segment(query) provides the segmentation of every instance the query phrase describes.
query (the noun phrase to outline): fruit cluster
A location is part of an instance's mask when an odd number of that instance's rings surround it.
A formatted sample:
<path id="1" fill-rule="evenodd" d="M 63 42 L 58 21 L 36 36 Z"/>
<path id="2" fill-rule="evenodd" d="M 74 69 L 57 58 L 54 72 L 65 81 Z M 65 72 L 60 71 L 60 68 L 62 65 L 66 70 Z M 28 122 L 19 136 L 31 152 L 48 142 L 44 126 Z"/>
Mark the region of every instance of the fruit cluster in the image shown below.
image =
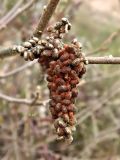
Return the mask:
<path id="1" fill-rule="evenodd" d="M 85 72 L 85 68 L 83 63 L 76 63 L 77 56 L 75 51 L 73 45 L 65 45 L 63 49 L 59 51 L 59 58 L 56 60 L 51 61 L 47 70 L 48 77 L 47 78 L 48 83 L 48 87 L 50 91 L 50 99 L 51 97 L 50 104 L 50 109 L 53 119 L 55 120 L 54 125 L 59 139 L 66 139 L 70 142 L 73 140 L 72 133 L 75 129 L 75 125 L 76 121 L 75 116 L 74 116 L 76 108 L 74 102 L 75 104 L 75 98 L 76 98 L 78 94 L 77 85 L 79 82 L 79 80 Z"/>
<path id="2" fill-rule="evenodd" d="M 80 79 L 85 72 L 86 71 L 85 66 L 83 62 L 81 62 L 81 58 L 84 58 L 81 50 L 82 48 L 81 44 L 75 39 L 74 39 L 70 45 L 65 45 L 62 41 L 63 35 L 69 31 L 71 27 L 71 25 L 67 19 L 66 18 L 62 18 L 62 20 L 52 27 L 49 27 L 47 31 L 48 31 L 50 35 L 44 40 L 40 40 L 35 37 L 34 37 L 30 40 L 27 42 L 25 42 L 23 46 L 19 46 L 17 49 L 25 59 L 26 60 L 32 60 L 36 58 L 38 58 L 38 62 L 40 63 L 42 67 L 44 67 L 47 73 L 48 89 L 49 87 L 50 93 L 50 99 L 51 99 L 49 103 L 50 107 L 50 109 L 54 122 L 55 129 L 59 139 L 64 139 L 68 140 L 69 144 L 73 140 L 72 133 L 75 129 L 75 122 L 76 124 L 75 113 L 76 108 L 75 105 L 75 98 L 76 98 L 78 94 L 77 85 L 78 84 Z M 34 41 L 35 43 L 32 42 Z"/>

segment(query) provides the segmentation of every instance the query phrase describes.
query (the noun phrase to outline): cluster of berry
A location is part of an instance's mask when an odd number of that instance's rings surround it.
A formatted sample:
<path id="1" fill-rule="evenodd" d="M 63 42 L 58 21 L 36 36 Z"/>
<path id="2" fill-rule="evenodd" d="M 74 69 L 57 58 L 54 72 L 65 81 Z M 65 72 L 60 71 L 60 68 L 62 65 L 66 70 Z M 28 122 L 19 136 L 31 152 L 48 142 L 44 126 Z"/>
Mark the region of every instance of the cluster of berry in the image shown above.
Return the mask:
<path id="1" fill-rule="evenodd" d="M 76 108 L 75 105 L 75 98 L 77 97 L 78 93 L 77 89 L 77 85 L 79 82 L 79 80 L 85 72 L 86 71 L 85 66 L 83 62 L 81 62 L 81 58 L 83 58 L 82 52 L 82 48 L 81 43 L 79 43 L 75 38 L 72 42 L 71 45 L 66 45 L 61 42 L 59 36 L 54 36 L 54 38 L 52 42 L 52 44 L 57 51 L 56 53 L 52 50 L 44 50 L 43 54 L 42 52 L 39 59 L 39 63 L 46 68 L 47 72 L 47 75 L 48 87 L 50 91 L 50 99 L 51 99 L 49 103 L 50 107 L 50 111 L 54 120 L 54 124 L 58 138 L 59 139 L 64 139 L 71 143 L 73 139 L 72 134 L 74 130 L 75 132 L 75 122 L 76 124 L 75 113 Z M 55 31 L 51 33 L 53 33 L 56 35 Z M 51 37 L 48 38 L 51 39 Z"/>
<path id="2" fill-rule="evenodd" d="M 80 61 L 83 57 L 82 50 L 81 52 L 82 47 L 80 43 L 75 39 L 74 39 L 70 45 L 65 45 L 62 41 L 63 35 L 69 31 L 71 27 L 71 25 L 67 19 L 66 18 L 62 18 L 61 22 L 56 23 L 54 27 L 49 27 L 47 31 L 51 34 L 44 40 L 39 40 L 38 38 L 34 37 L 23 45 L 16 48 L 16 50 L 20 52 L 23 57 L 27 60 L 32 60 L 36 58 L 38 58 L 38 62 L 46 69 L 47 75 L 48 87 L 50 91 L 50 109 L 54 122 L 55 129 L 59 139 L 65 139 L 69 141 L 70 143 L 73 140 L 72 133 L 75 129 L 75 125 L 76 121 L 74 114 L 75 114 L 75 98 L 77 97 L 78 93 L 77 89 L 77 85 L 79 82 L 79 80 L 85 72 L 86 71 L 84 63 Z"/>
<path id="3" fill-rule="evenodd" d="M 63 49 L 59 51 L 59 58 L 56 60 L 54 60 L 49 63 L 49 67 L 47 70 L 48 77 L 47 78 L 48 83 L 48 87 L 50 91 L 50 99 L 51 97 L 50 106 L 50 110 L 52 114 L 53 119 L 55 120 L 54 125 L 59 139 L 65 139 L 69 141 L 70 142 L 73 140 L 72 133 L 75 129 L 75 125 L 76 121 L 74 114 L 75 114 L 75 107 L 74 102 L 75 104 L 75 98 L 77 97 L 78 93 L 77 89 L 77 85 L 79 82 L 79 80 L 85 72 L 86 71 L 83 63 L 81 63 L 77 64 L 76 61 L 77 56 L 75 51 L 73 45 L 69 46 L 65 45 Z"/>

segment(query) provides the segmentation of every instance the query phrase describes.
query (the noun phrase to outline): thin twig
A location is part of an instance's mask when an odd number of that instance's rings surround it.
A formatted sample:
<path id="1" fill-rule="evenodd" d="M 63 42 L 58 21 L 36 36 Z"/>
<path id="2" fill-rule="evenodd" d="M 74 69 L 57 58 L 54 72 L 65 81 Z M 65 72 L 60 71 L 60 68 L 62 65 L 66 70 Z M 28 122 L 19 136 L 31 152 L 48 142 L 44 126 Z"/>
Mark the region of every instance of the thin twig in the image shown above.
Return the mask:
<path id="1" fill-rule="evenodd" d="M 20 149 L 18 141 L 18 136 L 16 126 L 16 120 L 15 122 L 11 116 L 10 117 L 10 129 L 12 133 L 12 142 L 14 154 L 16 160 L 20 160 L 21 158 Z"/>
<path id="2" fill-rule="evenodd" d="M 91 140 L 88 144 L 86 148 L 85 148 L 81 154 L 83 156 L 89 153 L 91 153 L 91 150 L 99 143 L 104 142 L 104 141 L 118 138 L 118 136 L 116 132 L 118 132 L 116 131 L 120 129 L 120 125 L 119 124 L 115 126 L 100 132 L 96 138 Z"/>
<path id="3" fill-rule="evenodd" d="M 10 16 L 16 12 L 19 7 L 20 7 L 23 2 L 23 0 L 19 0 L 21 1 L 18 1 L 8 13 L 0 19 L 0 24 L 1 26 L 3 22 L 4 23 L 7 19 L 9 19 Z"/>
<path id="4" fill-rule="evenodd" d="M 28 105 L 33 105 L 31 104 L 38 105 L 44 105 L 49 101 L 47 100 L 48 101 L 43 101 L 41 102 L 37 101 L 36 97 L 34 97 L 34 98 L 29 100 L 29 99 L 16 98 L 8 96 L 2 93 L 0 93 L 0 99 L 4 100 L 10 103 L 16 103 Z"/>
<path id="5" fill-rule="evenodd" d="M 15 13 L 14 11 L 14 15 L 13 13 L 10 17 L 7 17 L 9 18 L 5 20 L 4 23 L 1 24 L 0 29 L 1 30 L 5 28 L 6 28 L 7 25 L 11 23 L 14 19 L 22 13 L 29 8 L 34 4 L 35 0 L 32 0 L 30 1 L 26 4 L 20 8 L 17 9 Z"/>
<path id="6" fill-rule="evenodd" d="M 94 105 L 94 107 L 90 108 L 92 107 L 87 108 L 80 112 L 82 113 L 78 114 L 78 116 L 77 116 L 79 120 L 78 119 L 78 124 L 80 124 L 92 114 L 99 110 L 105 105 L 110 101 L 108 100 L 110 100 L 119 93 L 120 93 L 120 88 L 118 87 L 119 85 L 119 80 L 116 84 L 111 87 L 109 91 L 108 90 L 107 93 L 102 95 L 99 100 L 99 104 L 98 102 L 99 105 Z M 108 92 L 110 93 L 108 98 Z"/>
<path id="7" fill-rule="evenodd" d="M 114 124 L 117 125 L 119 124 L 119 120 L 118 119 L 110 107 L 106 107 L 105 110 L 111 119 Z M 108 102 L 108 104 L 109 104 L 109 103 Z"/>
<path id="8" fill-rule="evenodd" d="M 1 48 L 0 49 L 0 57 L 1 59 L 12 56 L 19 54 L 20 53 L 16 52 L 16 49 L 15 51 L 14 46 L 11 47 Z"/>
<path id="9" fill-rule="evenodd" d="M 99 132 L 99 130 L 96 118 L 94 114 L 94 112 L 91 116 L 92 124 L 92 129 L 94 137 L 95 138 L 96 138 Z"/>
<path id="10" fill-rule="evenodd" d="M 120 34 L 120 29 L 112 33 L 101 43 L 99 47 L 92 51 L 86 54 L 88 55 L 86 56 L 91 55 L 92 55 L 96 53 L 105 51 L 109 49 L 108 45 L 110 45 Z"/>
<path id="11" fill-rule="evenodd" d="M 34 61 L 30 62 L 28 62 L 28 63 L 17 68 L 7 73 L 5 73 L 2 75 L 0 75 L 0 79 L 6 78 L 14 75 L 32 66 L 35 64 L 36 64 L 37 60 Z"/>
<path id="12" fill-rule="evenodd" d="M 110 79 L 109 78 L 111 79 L 120 75 L 120 70 L 118 70 L 116 71 L 111 74 L 106 74 L 102 76 L 96 76 L 95 78 L 91 78 L 84 81 L 84 83 L 82 83 L 83 84 L 87 84 L 97 82 L 102 81 L 106 79 Z M 78 85 L 80 86 L 82 84 L 81 83 Z"/>

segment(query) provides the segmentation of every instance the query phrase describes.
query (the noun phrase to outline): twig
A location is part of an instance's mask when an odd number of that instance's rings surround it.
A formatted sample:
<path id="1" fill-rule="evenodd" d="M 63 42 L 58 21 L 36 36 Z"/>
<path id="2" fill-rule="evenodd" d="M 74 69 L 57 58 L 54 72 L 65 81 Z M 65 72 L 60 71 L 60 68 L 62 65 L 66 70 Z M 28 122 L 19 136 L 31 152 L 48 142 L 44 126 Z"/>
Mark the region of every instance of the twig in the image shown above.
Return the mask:
<path id="1" fill-rule="evenodd" d="M 94 112 L 91 116 L 92 124 L 92 129 L 94 137 L 95 138 L 96 138 L 99 132 L 99 130 L 96 118 L 94 114 Z"/>
<path id="2" fill-rule="evenodd" d="M 37 101 L 36 97 L 33 97 L 35 98 L 28 100 L 30 99 L 24 99 L 11 97 L 6 95 L 2 93 L 0 93 L 0 99 L 4 100 L 10 103 L 16 103 L 28 105 L 33 105 L 31 104 L 38 105 L 44 105 L 49 101 L 47 100 L 48 101 L 43 101 L 41 102 Z"/>
<path id="3" fill-rule="evenodd" d="M 118 138 L 118 136 L 116 132 L 118 132 L 116 131 L 120 129 L 120 125 L 119 124 L 115 126 L 100 132 L 96 138 L 91 140 L 88 144 L 86 148 L 85 148 L 81 154 L 83 156 L 89 153 L 91 153 L 91 150 L 99 143 L 104 142 L 104 141 Z"/>
<path id="4" fill-rule="evenodd" d="M 43 6 L 45 7 L 43 13 L 44 14 L 42 14 L 37 27 L 36 28 L 33 34 L 35 36 L 39 37 L 40 38 L 42 34 L 42 33 L 44 30 L 50 19 L 56 8 L 58 3 L 60 0 L 50 0 L 47 6 Z"/>
<path id="5" fill-rule="evenodd" d="M 7 73 L 5 73 L 2 75 L 0 75 L 0 79 L 6 78 L 14 75 L 32 66 L 35 64 L 36 64 L 37 60 L 34 61 L 30 62 L 28 62 L 28 63 L 17 68 Z"/>
<path id="6" fill-rule="evenodd" d="M 117 125 L 119 124 L 119 120 L 118 119 L 110 107 L 106 107 L 105 110 L 106 112 L 109 116 L 114 124 Z M 108 104 L 109 104 L 109 103 L 108 102 Z"/>
<path id="7" fill-rule="evenodd" d="M 72 2 L 69 2 L 70 0 L 68 2 L 68 4 L 72 4 L 70 6 L 70 8 L 67 14 L 68 14 L 69 18 L 73 21 L 73 20 L 75 17 L 75 11 L 79 9 L 79 7 L 83 5 L 85 1 L 83 0 L 77 0 L 76 2 L 73 0 L 70 1 Z M 65 7 L 65 9 L 66 9 L 66 8 Z M 64 13 L 64 12 L 63 11 L 63 13 Z"/>
<path id="8" fill-rule="evenodd" d="M 23 0 L 19 0 L 21 1 L 18 1 L 8 13 L 0 19 L 0 24 L 1 26 L 3 22 L 4 23 L 7 19 L 9 19 L 10 16 L 16 12 L 19 7 L 20 7 L 23 2 Z"/>
<path id="9" fill-rule="evenodd" d="M 109 91 L 108 90 L 107 93 L 102 95 L 100 98 L 98 104 L 100 105 L 93 105 L 95 106 L 91 108 L 91 107 L 88 108 L 83 110 L 80 114 L 77 115 L 79 116 L 77 116 L 79 120 L 78 119 L 78 124 L 80 124 L 92 114 L 101 109 L 104 105 L 108 104 L 109 100 L 110 100 L 120 92 L 120 88 L 118 87 L 119 85 L 119 80 L 116 84 L 111 87 Z M 108 98 L 108 92 L 110 93 Z"/>
<path id="10" fill-rule="evenodd" d="M 92 78 L 85 80 L 83 84 L 85 84 L 89 83 L 87 84 L 92 83 L 102 81 L 102 80 L 116 77 L 120 75 L 120 70 L 118 70 L 116 71 L 111 74 L 107 74 L 103 76 L 95 76 L 97 77 L 90 79 Z M 80 82 L 79 87 L 81 84 Z"/>
<path id="11" fill-rule="evenodd" d="M 101 47 L 99 47 L 92 51 L 86 54 L 88 55 L 92 55 L 99 52 L 105 51 L 109 49 L 108 46 L 109 45 L 118 37 L 120 33 L 120 29 L 112 33 L 104 40 L 100 46 Z"/>
<path id="12" fill-rule="evenodd" d="M 88 64 L 120 64 L 120 57 L 106 56 L 104 57 L 88 57 L 84 58 L 88 61 Z M 85 61 L 83 60 L 85 59 L 81 60 L 81 61 Z"/>
<path id="13" fill-rule="evenodd" d="M 21 159 L 20 148 L 18 142 L 18 136 L 16 126 L 16 120 L 15 122 L 11 116 L 10 117 L 10 129 L 12 133 L 12 142 L 14 154 L 16 160 L 20 160 Z"/>
<path id="14" fill-rule="evenodd" d="M 7 17 L 9 18 L 5 20 L 3 24 L 1 24 L 0 29 L 1 31 L 3 29 L 10 23 L 18 16 L 22 13 L 29 8 L 34 4 L 35 0 L 32 0 L 30 1 L 22 7 L 17 9 L 15 13 L 14 11 L 14 15 L 13 13 L 10 17 Z"/>
<path id="15" fill-rule="evenodd" d="M 19 54 L 20 53 L 16 52 L 16 49 L 15 51 L 14 46 L 11 47 L 1 48 L 0 49 L 0 57 L 1 59 L 12 56 Z"/>

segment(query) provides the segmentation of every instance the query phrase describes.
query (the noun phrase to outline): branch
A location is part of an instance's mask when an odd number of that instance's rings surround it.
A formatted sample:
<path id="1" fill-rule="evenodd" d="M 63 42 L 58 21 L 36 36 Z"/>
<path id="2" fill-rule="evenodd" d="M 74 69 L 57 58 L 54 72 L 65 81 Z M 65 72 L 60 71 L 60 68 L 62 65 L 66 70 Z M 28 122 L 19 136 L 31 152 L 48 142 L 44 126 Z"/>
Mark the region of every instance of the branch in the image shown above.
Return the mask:
<path id="1" fill-rule="evenodd" d="M 108 92 L 103 93 L 103 94 L 99 99 L 98 104 L 100 105 L 94 105 L 94 107 L 90 108 L 92 107 L 87 107 L 89 108 L 85 109 L 79 113 L 77 117 L 78 117 L 78 124 L 84 123 L 82 122 L 84 121 L 90 116 L 92 116 L 90 115 L 96 112 L 101 109 L 104 105 L 108 104 L 110 100 L 114 97 L 119 93 L 120 93 L 119 83 L 119 79 L 118 82 L 112 86 L 109 90 L 106 91 Z"/>
<path id="2" fill-rule="evenodd" d="M 9 12 L 0 19 L 0 24 L 1 26 L 3 22 L 4 24 L 4 20 L 5 22 L 8 18 L 9 19 L 10 16 L 14 14 L 21 5 L 23 2 L 23 0 L 21 0 L 17 2 Z"/>
<path id="3" fill-rule="evenodd" d="M 35 60 L 36 61 L 28 62 L 28 63 L 17 68 L 7 73 L 5 73 L 2 75 L 0 75 L 0 79 L 6 78 L 14 75 L 30 67 L 34 65 L 37 61 Z"/>
<path id="4" fill-rule="evenodd" d="M 120 64 L 120 57 L 116 57 L 110 56 L 107 57 L 107 56 L 103 57 L 85 57 L 86 61 L 87 60 L 88 64 Z M 84 59 L 81 61 L 85 61 Z"/>
<path id="5" fill-rule="evenodd" d="M 91 153 L 91 150 L 95 148 L 98 143 L 104 142 L 104 141 L 118 138 L 118 136 L 117 132 L 120 128 L 120 127 L 119 123 L 118 125 L 111 127 L 108 129 L 101 131 L 96 138 L 92 139 L 87 145 L 83 151 L 82 150 L 81 156 L 85 156 L 89 153 Z"/>
<path id="6" fill-rule="evenodd" d="M 0 49 L 0 56 L 1 60 L 3 58 L 5 58 L 9 56 L 13 56 L 20 53 L 16 52 L 16 49 L 15 51 L 14 46 L 11 47 L 1 48 Z"/>
<path id="7" fill-rule="evenodd" d="M 88 55 L 92 55 L 96 53 L 105 51 L 109 49 L 109 47 L 108 46 L 119 36 L 120 32 L 120 30 L 118 30 L 114 32 L 109 35 L 100 45 L 101 46 L 92 51 L 86 54 Z"/>
<path id="8" fill-rule="evenodd" d="M 37 27 L 36 28 L 36 29 L 33 34 L 35 36 L 39 37 L 40 38 L 42 34 L 42 33 L 44 30 L 50 19 L 56 8 L 58 3 L 60 0 L 50 0 L 47 6 L 45 6 L 43 13 L 44 14 L 42 14 Z"/>
<path id="9" fill-rule="evenodd" d="M 6 95 L 2 93 L 0 93 L 0 99 L 7 101 L 10 103 L 16 103 L 28 105 L 34 105 L 32 104 L 37 105 L 45 105 L 48 101 L 49 100 L 40 102 L 38 101 L 37 103 L 37 97 L 33 97 L 35 98 L 28 100 L 30 99 L 24 99 L 11 97 Z"/>
<path id="10" fill-rule="evenodd" d="M 6 28 L 6 26 L 10 23 L 18 16 L 22 13 L 29 8 L 34 4 L 35 0 L 32 0 L 27 3 L 22 7 L 21 8 L 17 8 L 17 10 L 2 23 L 4 24 L 1 24 L 0 29 L 1 30 L 5 28 Z"/>

